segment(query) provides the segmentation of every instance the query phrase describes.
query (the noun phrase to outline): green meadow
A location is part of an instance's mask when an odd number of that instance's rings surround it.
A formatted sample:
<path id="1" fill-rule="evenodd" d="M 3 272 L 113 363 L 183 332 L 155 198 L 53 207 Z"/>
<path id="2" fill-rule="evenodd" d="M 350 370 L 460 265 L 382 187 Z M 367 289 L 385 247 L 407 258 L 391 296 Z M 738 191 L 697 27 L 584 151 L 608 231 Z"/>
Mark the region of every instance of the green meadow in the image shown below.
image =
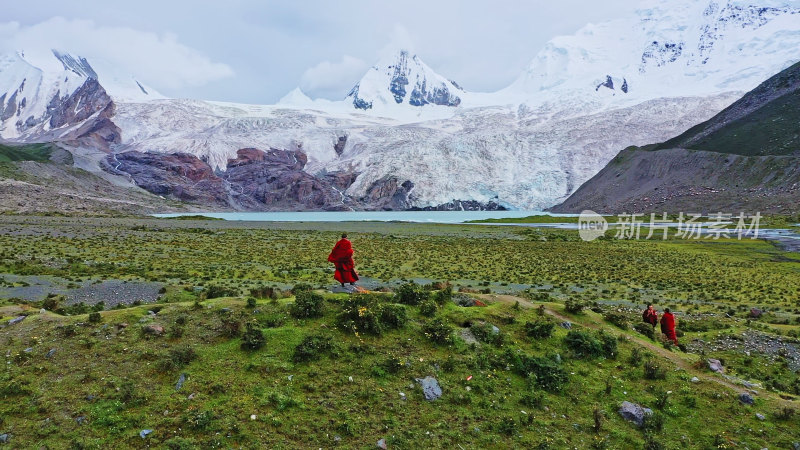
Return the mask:
<path id="1" fill-rule="evenodd" d="M 800 256 L 761 240 L 580 241 L 576 231 L 503 226 L 384 223 L 261 223 L 163 219 L 0 216 L 0 344 L 6 361 L 0 377 L 0 432 L 12 448 L 330 448 L 376 448 L 380 440 L 389 448 L 702 448 L 790 448 L 800 440 L 800 415 L 796 414 L 800 385 Z M 350 234 L 365 294 L 331 293 L 333 269 L 325 258 L 343 230 Z M 647 303 L 677 311 L 680 348 L 663 343 L 659 332 L 642 328 L 640 312 Z M 617 411 L 624 400 L 652 409 L 640 427 L 624 419 Z M 434 377 L 441 388 L 440 398 L 427 400 L 417 378 Z M 720 359 L 725 375 L 709 371 L 707 359 Z M 90 291 L 102 304 L 82 300 L 78 293 Z M 753 405 L 739 399 L 742 392 L 752 397 Z M 461 306 L 477 300 L 487 306 Z"/>

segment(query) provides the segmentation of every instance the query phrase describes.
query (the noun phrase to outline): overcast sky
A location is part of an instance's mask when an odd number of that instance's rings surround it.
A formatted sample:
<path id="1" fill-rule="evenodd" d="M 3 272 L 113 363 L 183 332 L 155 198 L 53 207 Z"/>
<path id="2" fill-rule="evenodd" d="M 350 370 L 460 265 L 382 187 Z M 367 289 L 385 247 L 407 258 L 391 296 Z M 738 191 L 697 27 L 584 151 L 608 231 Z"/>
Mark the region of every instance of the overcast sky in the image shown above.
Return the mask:
<path id="1" fill-rule="evenodd" d="M 270 1 L 246 0 L 205 1 L 145 0 L 51 0 L 17 1 L 6 0 L 0 18 L 0 51 L 48 46 L 80 54 L 90 59 L 99 58 L 112 62 L 168 96 L 251 103 L 273 103 L 298 85 L 311 96 L 340 100 L 378 58 L 380 51 L 396 39 L 411 40 L 415 52 L 433 69 L 471 91 L 493 91 L 508 85 L 521 73 L 548 39 L 559 34 L 570 34 L 587 23 L 604 21 L 629 12 L 631 0 L 608 0 L 593 3 L 585 0 L 531 1 L 509 0 L 478 1 L 410 0 L 395 2 L 372 0 L 316 0 Z"/>

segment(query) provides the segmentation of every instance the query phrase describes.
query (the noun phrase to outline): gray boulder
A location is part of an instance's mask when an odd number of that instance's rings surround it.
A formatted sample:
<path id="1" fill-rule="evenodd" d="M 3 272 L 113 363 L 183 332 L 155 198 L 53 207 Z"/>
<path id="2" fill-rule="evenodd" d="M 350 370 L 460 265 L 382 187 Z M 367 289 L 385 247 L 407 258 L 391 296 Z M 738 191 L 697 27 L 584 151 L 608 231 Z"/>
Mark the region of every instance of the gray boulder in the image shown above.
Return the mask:
<path id="1" fill-rule="evenodd" d="M 179 391 L 182 387 L 187 377 L 187 374 L 183 373 L 182 373 L 179 378 L 176 384 L 175 389 L 177 391 Z"/>
<path id="2" fill-rule="evenodd" d="M 754 400 L 752 396 L 748 393 L 744 392 L 740 393 L 738 397 L 740 401 L 744 404 L 748 405 L 752 405 L 754 404 Z"/>
<path id="3" fill-rule="evenodd" d="M 708 359 L 707 362 L 709 369 L 715 372 L 720 373 L 724 373 L 725 370 L 721 362 L 717 359 Z"/>
<path id="4" fill-rule="evenodd" d="M 626 401 L 623 401 L 618 412 L 624 419 L 634 423 L 639 427 L 643 425 L 645 417 L 653 414 L 653 411 L 640 405 Z"/>
<path id="5" fill-rule="evenodd" d="M 571 322 L 567 321 L 563 321 L 565 322 L 560 323 L 560 326 L 565 329 L 569 330 L 573 327 L 572 326 Z"/>
<path id="6" fill-rule="evenodd" d="M 13 325 L 25 320 L 26 316 L 18 316 L 14 318 L 9 320 L 7 323 L 9 325 Z"/>
<path id="7" fill-rule="evenodd" d="M 145 439 L 148 435 L 152 433 L 154 431 L 151 429 L 144 429 L 139 432 L 139 436 L 143 439 Z"/>
<path id="8" fill-rule="evenodd" d="M 377 447 L 381 449 L 386 450 L 387 449 L 387 445 L 385 439 L 381 438 L 383 439 L 378 440 L 377 443 Z"/>
<path id="9" fill-rule="evenodd" d="M 10 434 L 6 433 L 2 434 L 0 434 L 0 443 L 8 443 L 10 439 Z"/>
<path id="10" fill-rule="evenodd" d="M 438 399 L 442 396 L 442 390 L 438 382 L 435 378 L 430 376 L 426 376 L 425 378 L 417 378 L 416 381 L 421 385 L 425 399 L 431 401 Z"/>
<path id="11" fill-rule="evenodd" d="M 44 356 L 49 359 L 50 358 L 55 354 L 56 350 L 55 348 L 51 349 L 50 349 L 46 355 Z"/>

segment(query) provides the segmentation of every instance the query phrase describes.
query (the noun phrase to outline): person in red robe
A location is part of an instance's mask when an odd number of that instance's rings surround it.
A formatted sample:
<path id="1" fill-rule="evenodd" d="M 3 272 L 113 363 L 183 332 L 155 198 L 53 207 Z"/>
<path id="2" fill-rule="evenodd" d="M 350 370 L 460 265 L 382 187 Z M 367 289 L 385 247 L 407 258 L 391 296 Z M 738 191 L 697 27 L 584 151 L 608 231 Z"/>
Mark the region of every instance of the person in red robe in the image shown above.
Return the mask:
<path id="1" fill-rule="evenodd" d="M 654 329 L 658 323 L 658 315 L 652 305 L 648 305 L 646 310 L 643 313 L 643 322 L 650 324 Z"/>
<path id="2" fill-rule="evenodd" d="M 342 234 L 342 238 L 337 242 L 328 257 L 328 261 L 334 263 L 336 269 L 334 277 L 343 287 L 345 283 L 355 284 L 359 278 L 356 272 L 353 258 L 354 250 L 353 252 L 351 241 L 347 239 L 347 234 Z"/>
<path id="3" fill-rule="evenodd" d="M 669 308 L 666 308 L 663 314 L 660 322 L 661 326 L 661 330 L 664 335 L 668 339 L 674 342 L 675 346 L 679 345 L 676 334 L 676 320 L 673 314 L 671 313 Z"/>

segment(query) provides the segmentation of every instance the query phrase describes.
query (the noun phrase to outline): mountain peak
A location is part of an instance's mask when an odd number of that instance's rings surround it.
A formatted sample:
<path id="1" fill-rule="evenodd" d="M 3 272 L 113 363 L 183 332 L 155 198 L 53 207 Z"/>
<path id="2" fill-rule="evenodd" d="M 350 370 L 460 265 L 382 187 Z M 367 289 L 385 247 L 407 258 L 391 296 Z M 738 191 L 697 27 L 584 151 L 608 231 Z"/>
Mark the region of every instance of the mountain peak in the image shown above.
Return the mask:
<path id="1" fill-rule="evenodd" d="M 391 108 L 397 105 L 406 105 L 418 107 L 432 105 L 455 107 L 461 104 L 464 90 L 454 82 L 440 75 L 428 66 L 415 54 L 404 48 L 399 48 L 384 53 L 377 63 L 369 69 L 362 79 L 349 92 L 346 99 L 352 101 L 354 108 L 363 110 Z"/>

